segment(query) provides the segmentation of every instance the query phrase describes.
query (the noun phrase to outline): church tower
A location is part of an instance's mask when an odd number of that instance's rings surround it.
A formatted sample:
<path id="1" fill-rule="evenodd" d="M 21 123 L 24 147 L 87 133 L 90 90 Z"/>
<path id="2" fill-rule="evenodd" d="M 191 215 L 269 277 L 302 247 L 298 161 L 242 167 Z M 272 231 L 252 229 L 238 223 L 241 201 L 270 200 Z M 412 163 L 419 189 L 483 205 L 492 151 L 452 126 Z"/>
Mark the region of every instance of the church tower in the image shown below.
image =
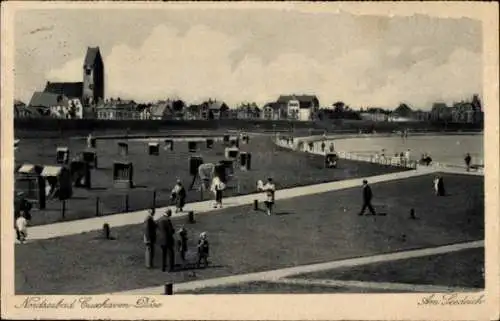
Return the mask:
<path id="1" fill-rule="evenodd" d="M 83 81 L 82 102 L 85 107 L 90 105 L 97 104 L 100 100 L 104 100 L 104 66 L 101 54 L 100 53 L 99 47 L 88 47 L 86 55 L 83 66 Z"/>

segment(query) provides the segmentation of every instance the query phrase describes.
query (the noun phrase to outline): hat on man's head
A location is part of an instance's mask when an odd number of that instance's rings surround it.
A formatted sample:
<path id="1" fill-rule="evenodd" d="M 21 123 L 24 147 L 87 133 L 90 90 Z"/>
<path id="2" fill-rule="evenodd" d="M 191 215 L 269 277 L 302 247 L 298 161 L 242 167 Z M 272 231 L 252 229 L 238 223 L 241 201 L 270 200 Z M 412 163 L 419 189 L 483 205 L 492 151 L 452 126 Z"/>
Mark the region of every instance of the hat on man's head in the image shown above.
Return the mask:
<path id="1" fill-rule="evenodd" d="M 367 184 L 369 182 L 367 180 L 363 180 L 363 184 Z"/>

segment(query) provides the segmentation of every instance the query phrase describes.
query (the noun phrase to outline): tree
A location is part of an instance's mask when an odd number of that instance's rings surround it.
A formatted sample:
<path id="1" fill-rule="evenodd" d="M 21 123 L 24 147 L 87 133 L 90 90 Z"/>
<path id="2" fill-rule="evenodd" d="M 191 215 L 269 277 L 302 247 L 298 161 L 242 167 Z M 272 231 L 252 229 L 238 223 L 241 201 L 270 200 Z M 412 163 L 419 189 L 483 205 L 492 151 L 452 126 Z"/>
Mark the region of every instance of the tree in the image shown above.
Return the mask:
<path id="1" fill-rule="evenodd" d="M 344 110 L 345 105 L 344 102 L 340 101 L 337 101 L 339 102 L 335 102 L 332 106 L 334 107 L 334 112 L 338 113 L 342 113 Z"/>
<path id="2" fill-rule="evenodd" d="M 181 100 L 175 100 L 172 104 L 172 108 L 174 112 L 181 112 L 183 111 L 185 107 L 185 103 Z"/>

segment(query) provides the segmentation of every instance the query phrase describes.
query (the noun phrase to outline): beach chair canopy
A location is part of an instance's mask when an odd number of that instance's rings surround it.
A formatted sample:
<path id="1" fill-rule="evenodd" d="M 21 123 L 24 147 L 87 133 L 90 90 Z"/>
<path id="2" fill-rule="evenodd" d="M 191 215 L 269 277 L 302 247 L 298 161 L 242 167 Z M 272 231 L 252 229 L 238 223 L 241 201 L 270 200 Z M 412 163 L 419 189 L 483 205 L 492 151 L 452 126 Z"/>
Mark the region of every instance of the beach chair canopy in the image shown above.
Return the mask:
<path id="1" fill-rule="evenodd" d="M 42 171 L 41 176 L 46 177 L 55 177 L 59 176 L 62 170 L 62 167 L 60 166 L 45 166 Z"/>
<path id="2" fill-rule="evenodd" d="M 205 163 L 207 164 L 203 164 L 198 167 L 198 172 L 201 179 L 208 179 L 208 180 L 212 179 L 214 175 L 215 165 L 211 163 Z"/>
<path id="3" fill-rule="evenodd" d="M 18 173 L 28 174 L 32 174 L 35 173 L 35 165 L 31 164 L 24 164 L 18 169 Z"/>

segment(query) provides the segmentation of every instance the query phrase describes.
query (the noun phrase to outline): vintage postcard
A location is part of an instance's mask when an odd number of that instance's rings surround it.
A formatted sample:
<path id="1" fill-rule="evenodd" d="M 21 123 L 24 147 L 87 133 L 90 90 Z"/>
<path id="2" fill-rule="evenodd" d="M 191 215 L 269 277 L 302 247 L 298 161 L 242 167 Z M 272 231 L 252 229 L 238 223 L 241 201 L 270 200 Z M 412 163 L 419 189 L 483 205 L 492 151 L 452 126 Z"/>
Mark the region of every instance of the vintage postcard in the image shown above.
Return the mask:
<path id="1" fill-rule="evenodd" d="M 347 2 L 325 3 L 293 2 L 43 2 L 2 2 L 1 156 L 2 274 L 1 291 L 2 319 L 330 320 L 495 320 L 499 318 L 499 139 L 498 4 L 462 2 Z"/>

